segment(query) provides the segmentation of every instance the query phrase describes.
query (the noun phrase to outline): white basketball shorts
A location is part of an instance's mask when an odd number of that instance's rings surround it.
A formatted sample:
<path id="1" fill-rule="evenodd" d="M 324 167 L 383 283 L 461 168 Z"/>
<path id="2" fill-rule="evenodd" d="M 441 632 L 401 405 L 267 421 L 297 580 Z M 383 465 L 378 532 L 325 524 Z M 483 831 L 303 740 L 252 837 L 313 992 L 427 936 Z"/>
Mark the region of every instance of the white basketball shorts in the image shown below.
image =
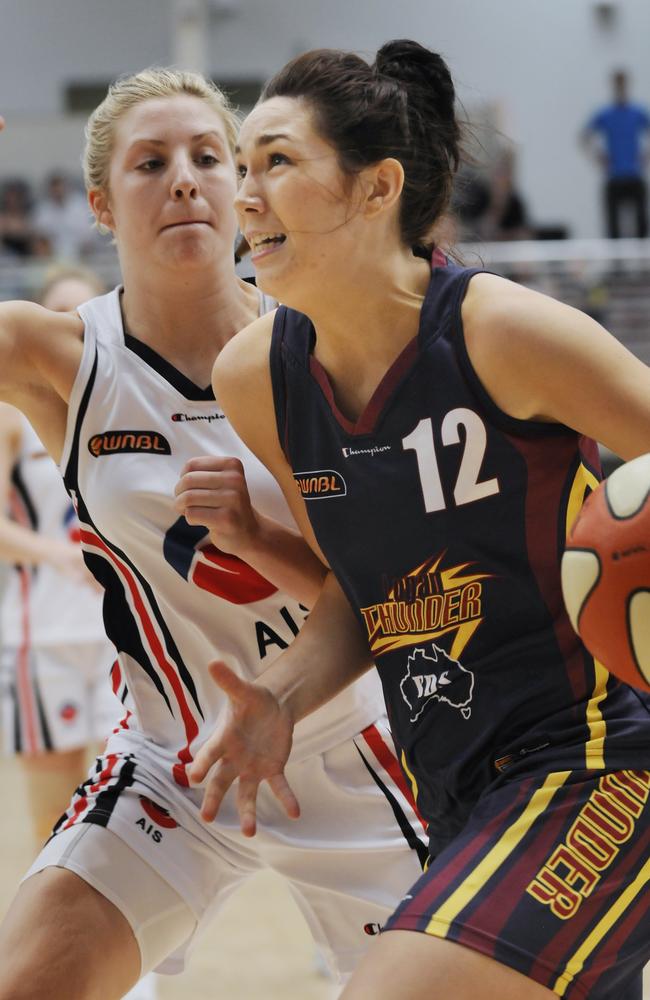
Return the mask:
<path id="1" fill-rule="evenodd" d="M 124 713 L 122 705 L 112 690 L 109 671 L 116 654 L 112 646 L 106 640 L 98 642 L 34 647 L 29 649 L 6 647 L 0 660 L 0 701 L 2 712 L 3 744 L 6 753 L 31 753 L 70 750 L 105 740 Z"/>
<path id="2" fill-rule="evenodd" d="M 26 877 L 52 865 L 71 869 L 111 900 L 130 922 L 141 949 L 143 974 L 155 966 L 159 972 L 180 972 L 197 930 L 247 878 L 263 868 L 271 868 L 286 879 L 334 976 L 347 977 L 370 941 L 420 872 L 426 854 L 424 830 L 399 767 L 386 722 L 384 718 L 350 740 L 323 753 L 289 765 L 286 773 L 302 807 L 298 821 L 289 820 L 266 785 L 261 787 L 258 799 L 258 833 L 251 840 L 240 835 L 232 788 L 215 822 L 207 825 L 200 817 L 201 788 L 180 788 L 156 761 L 155 747 L 135 732 L 109 740 L 106 754 L 99 759 Z M 166 914 L 163 934 L 146 932 L 156 921 L 156 912 Z M 125 752 L 125 736 L 132 741 L 132 752 Z"/>

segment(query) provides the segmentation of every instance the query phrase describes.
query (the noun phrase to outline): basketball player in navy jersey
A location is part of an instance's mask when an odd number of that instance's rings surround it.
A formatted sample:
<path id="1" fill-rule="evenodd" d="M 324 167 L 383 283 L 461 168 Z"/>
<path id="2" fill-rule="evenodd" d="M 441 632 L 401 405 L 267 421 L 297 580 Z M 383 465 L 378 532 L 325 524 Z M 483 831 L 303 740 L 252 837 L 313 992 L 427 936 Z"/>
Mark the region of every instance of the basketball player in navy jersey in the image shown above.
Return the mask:
<path id="1" fill-rule="evenodd" d="M 216 824 L 200 818 L 201 789 L 190 787 L 188 768 L 203 741 L 212 733 L 226 700 L 206 671 L 215 655 L 252 680 L 293 639 L 322 586 L 323 566 L 299 537 L 275 480 L 235 435 L 209 385 L 215 355 L 235 333 L 275 304 L 235 275 L 233 250 L 237 227 L 233 207 L 237 183 L 233 155 L 237 123 L 222 94 L 199 75 L 156 68 L 116 82 L 89 120 L 84 165 L 93 212 L 117 243 L 124 285 L 63 315 L 29 303 L 0 303 L 0 397 L 23 411 L 58 464 L 77 509 L 86 564 L 105 589 L 104 622 L 119 654 L 120 690 L 128 689 L 127 711 L 87 779 L 72 793 L 72 801 L 23 882 L 0 930 L 0 999 L 117 1000 L 149 969 L 178 973 L 206 912 L 214 913 L 238 885 L 264 867 L 284 876 L 333 972 L 348 975 L 370 939 L 367 933 L 388 918 L 405 884 L 419 873 L 423 831 L 397 763 L 378 683 L 369 674 L 297 733 L 290 770 L 304 793 L 302 821 L 293 823 L 269 793 L 261 838 L 252 846 L 239 831 L 235 798 Z"/>
<path id="2" fill-rule="evenodd" d="M 598 1000 L 640 995 L 641 971 L 650 954 L 650 722 L 647 698 L 619 681 L 591 658 L 571 629 L 561 598 L 559 561 L 567 531 L 598 474 L 596 438 L 627 459 L 650 449 L 650 371 L 592 320 L 571 308 L 490 274 L 453 265 L 431 245 L 429 235 L 447 204 L 460 147 L 452 80 L 443 59 L 412 41 L 386 43 L 371 66 L 355 55 L 327 50 L 300 55 L 271 80 L 240 133 L 238 212 L 262 288 L 287 305 L 258 321 L 229 344 L 215 365 L 215 388 L 239 433 L 279 480 L 304 534 L 332 571 L 297 643 L 254 683 L 245 683 L 222 663 L 212 665 L 213 677 L 231 697 L 230 716 L 192 766 L 195 781 L 212 770 L 202 810 L 213 818 L 225 790 L 238 774 L 241 830 L 255 833 L 257 784 L 269 779 L 292 814 L 299 799 L 282 769 L 295 721 L 377 661 L 402 763 L 429 827 L 430 855 L 425 874 L 411 887 L 344 992 L 345 1000 L 540 1000 L 551 995 Z"/>

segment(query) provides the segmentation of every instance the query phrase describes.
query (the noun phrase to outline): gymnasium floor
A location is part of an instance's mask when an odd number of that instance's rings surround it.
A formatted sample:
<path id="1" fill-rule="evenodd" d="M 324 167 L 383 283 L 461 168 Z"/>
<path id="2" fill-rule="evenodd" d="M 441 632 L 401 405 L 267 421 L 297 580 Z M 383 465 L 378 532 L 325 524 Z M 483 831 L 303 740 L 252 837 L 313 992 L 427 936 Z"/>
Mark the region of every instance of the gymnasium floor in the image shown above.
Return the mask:
<path id="1" fill-rule="evenodd" d="M 306 924 L 281 881 L 269 873 L 257 877 L 234 897 L 215 920 L 196 949 L 185 973 L 180 976 L 159 978 L 158 1000 L 334 1000 L 337 992 L 329 980 L 318 971 L 316 958 Z M 11 803 L 11 809 L 6 808 L 0 828 L 0 912 L 4 912 L 14 892 L 21 873 L 27 868 L 34 852 L 31 846 L 25 806 L 15 761 L 0 757 L 0 785 L 5 803 Z M 646 976 L 644 1000 L 650 1000 L 650 976 Z"/>

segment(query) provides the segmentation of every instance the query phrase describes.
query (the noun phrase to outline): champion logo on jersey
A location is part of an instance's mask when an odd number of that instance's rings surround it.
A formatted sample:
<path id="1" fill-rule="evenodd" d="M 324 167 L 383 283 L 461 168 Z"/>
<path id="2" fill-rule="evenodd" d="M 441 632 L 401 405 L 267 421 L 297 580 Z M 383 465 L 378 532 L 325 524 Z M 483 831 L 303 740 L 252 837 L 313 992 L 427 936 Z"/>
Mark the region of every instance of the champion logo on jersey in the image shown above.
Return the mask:
<path id="1" fill-rule="evenodd" d="M 343 496 L 347 495 L 347 485 L 342 475 L 334 470 L 318 470 L 296 473 L 293 476 L 304 500 L 311 500 Z"/>
<path id="2" fill-rule="evenodd" d="M 176 412 L 171 415 L 171 420 L 174 422 L 182 422 L 205 421 L 209 423 L 212 422 L 225 419 L 225 414 L 222 412 L 217 412 L 205 414 L 189 414 L 182 412 Z"/>
<path id="3" fill-rule="evenodd" d="M 343 457 L 347 458 L 366 455 L 372 457 L 392 449 L 392 445 L 377 445 L 366 448 L 344 447 L 341 449 Z"/>
<path id="4" fill-rule="evenodd" d="M 142 453 L 171 455 L 171 449 L 169 443 L 163 435 L 156 431 L 146 430 L 109 430 L 93 435 L 88 442 L 88 449 L 93 457 L 100 457 L 111 454 L 120 453 Z"/>

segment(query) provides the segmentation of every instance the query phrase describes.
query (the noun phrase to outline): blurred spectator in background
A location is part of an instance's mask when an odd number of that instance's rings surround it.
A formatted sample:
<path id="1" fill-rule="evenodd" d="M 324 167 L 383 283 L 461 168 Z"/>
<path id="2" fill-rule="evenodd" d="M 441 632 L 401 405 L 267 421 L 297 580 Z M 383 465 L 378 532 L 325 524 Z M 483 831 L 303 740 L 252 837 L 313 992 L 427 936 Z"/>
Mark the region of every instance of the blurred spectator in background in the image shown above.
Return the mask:
<path id="1" fill-rule="evenodd" d="M 31 256 L 35 249 L 35 242 L 32 224 L 32 199 L 29 185 L 25 181 L 18 179 L 6 179 L 0 189 L 0 248 L 1 252 L 23 257 Z"/>
<path id="2" fill-rule="evenodd" d="M 645 238 L 648 234 L 647 188 L 643 172 L 647 163 L 650 116 L 647 109 L 630 101 L 628 97 L 628 75 L 620 70 L 612 73 L 613 103 L 596 111 L 586 125 L 581 136 L 583 144 L 596 158 L 605 169 L 604 201 L 607 234 L 611 239 L 622 236 L 621 218 L 626 209 L 631 209 L 634 219 L 634 235 Z"/>
<path id="3" fill-rule="evenodd" d="M 463 239 L 490 241 L 529 239 L 534 238 L 534 232 L 528 220 L 528 213 L 524 200 L 515 185 L 515 157 L 512 148 L 503 148 L 488 171 L 481 171 L 471 168 L 463 172 L 458 180 L 453 201 L 453 208 L 460 221 Z"/>
<path id="4" fill-rule="evenodd" d="M 19 754 L 36 843 L 43 844 L 66 805 L 71 785 L 79 784 L 86 774 L 88 745 L 94 751 L 118 723 L 124 709 L 111 687 L 108 673 L 116 653 L 104 634 L 101 592 L 85 567 L 79 542 L 79 525 L 57 468 L 24 416 L 9 404 L 0 405 L 0 560 L 11 568 L 0 611 L 3 646 L 0 661 L 0 704 L 5 752 Z M 96 274 L 80 268 L 62 267 L 48 271 L 38 301 L 54 311 L 72 311 L 82 302 L 105 291 Z"/>
<path id="5" fill-rule="evenodd" d="M 46 242 L 50 254 L 58 259 L 73 261 L 78 260 L 84 252 L 96 245 L 97 237 L 92 218 L 85 196 L 74 188 L 63 174 L 57 171 L 49 175 L 46 181 L 45 194 L 36 207 L 33 222 L 35 232 Z"/>
<path id="6" fill-rule="evenodd" d="M 489 190 L 489 200 L 483 223 L 486 240 L 511 240 L 530 239 L 533 235 L 528 219 L 527 209 L 524 200 L 515 185 L 515 158 L 513 149 L 507 148 L 501 152 L 491 172 Z"/>

